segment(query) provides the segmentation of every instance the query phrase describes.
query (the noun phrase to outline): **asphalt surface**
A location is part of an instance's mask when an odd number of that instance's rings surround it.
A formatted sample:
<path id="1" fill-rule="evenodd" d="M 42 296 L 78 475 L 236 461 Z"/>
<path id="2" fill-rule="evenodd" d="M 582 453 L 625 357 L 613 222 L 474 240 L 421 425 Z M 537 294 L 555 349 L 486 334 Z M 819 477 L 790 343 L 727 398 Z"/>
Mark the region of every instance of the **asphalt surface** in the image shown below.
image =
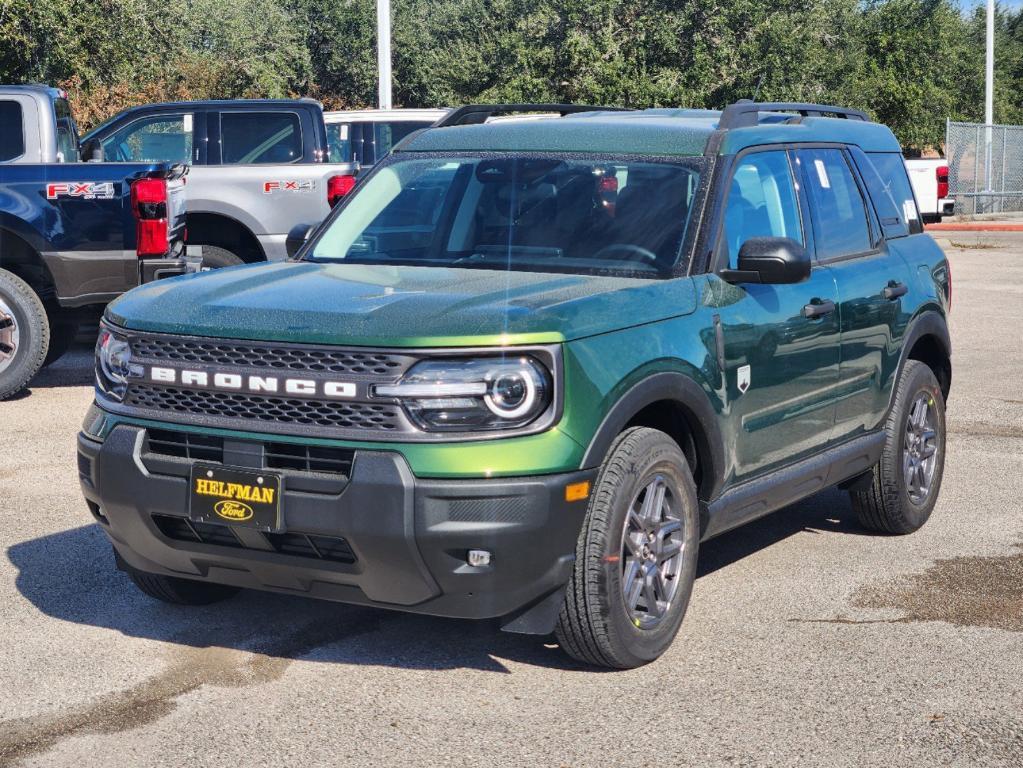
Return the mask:
<path id="1" fill-rule="evenodd" d="M 931 522 L 920 532 L 904 539 L 872 535 L 858 527 L 845 495 L 832 490 L 704 545 L 694 596 L 679 639 L 661 661 L 631 672 L 596 672 L 572 664 L 555 647 L 479 625 L 254 593 L 201 609 L 170 607 L 145 598 L 113 565 L 109 546 L 85 509 L 77 485 L 74 437 L 92 394 L 90 353 L 75 351 L 39 377 L 28 396 L 0 405 L 0 632 L 0 765 L 49 766 L 490 766 L 782 766 L 1023 766 L 1023 451 L 1023 235 L 955 233 L 944 238 L 953 265 L 955 366 L 944 489 Z"/>

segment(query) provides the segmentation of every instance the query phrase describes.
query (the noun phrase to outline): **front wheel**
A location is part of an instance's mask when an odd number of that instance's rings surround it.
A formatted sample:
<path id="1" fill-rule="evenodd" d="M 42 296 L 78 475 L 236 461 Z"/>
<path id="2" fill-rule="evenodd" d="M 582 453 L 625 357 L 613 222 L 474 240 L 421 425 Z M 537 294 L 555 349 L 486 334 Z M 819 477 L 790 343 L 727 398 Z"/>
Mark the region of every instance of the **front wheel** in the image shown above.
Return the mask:
<path id="1" fill-rule="evenodd" d="M 622 669 L 634 668 L 655 660 L 669 647 L 678 632 L 690 598 L 695 577 L 699 539 L 699 520 L 696 490 L 687 461 L 676 442 L 663 432 L 647 428 L 632 428 L 619 435 L 601 467 L 577 547 L 576 564 L 555 632 L 562 648 L 575 659 L 592 665 Z"/>

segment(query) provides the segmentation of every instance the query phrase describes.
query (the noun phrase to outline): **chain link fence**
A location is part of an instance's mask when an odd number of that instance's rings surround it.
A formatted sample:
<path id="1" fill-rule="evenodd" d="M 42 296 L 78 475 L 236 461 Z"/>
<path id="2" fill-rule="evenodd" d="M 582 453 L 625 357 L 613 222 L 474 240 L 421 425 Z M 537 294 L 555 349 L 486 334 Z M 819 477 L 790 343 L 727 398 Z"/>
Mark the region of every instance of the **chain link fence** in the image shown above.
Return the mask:
<path id="1" fill-rule="evenodd" d="M 955 198 L 955 214 L 968 216 L 982 214 L 1023 211 L 1023 126 L 954 122 L 948 121 L 945 152 L 949 168 L 949 197 Z"/>

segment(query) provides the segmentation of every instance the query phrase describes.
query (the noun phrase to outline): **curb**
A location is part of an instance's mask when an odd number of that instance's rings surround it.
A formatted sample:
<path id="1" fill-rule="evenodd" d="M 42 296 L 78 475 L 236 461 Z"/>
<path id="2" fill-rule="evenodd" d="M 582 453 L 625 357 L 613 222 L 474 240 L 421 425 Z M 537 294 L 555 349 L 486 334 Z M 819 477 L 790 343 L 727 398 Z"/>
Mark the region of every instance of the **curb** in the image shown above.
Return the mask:
<path id="1" fill-rule="evenodd" d="M 945 222 L 925 225 L 925 230 L 929 232 L 1023 232 L 1023 223 L 1007 222 Z"/>

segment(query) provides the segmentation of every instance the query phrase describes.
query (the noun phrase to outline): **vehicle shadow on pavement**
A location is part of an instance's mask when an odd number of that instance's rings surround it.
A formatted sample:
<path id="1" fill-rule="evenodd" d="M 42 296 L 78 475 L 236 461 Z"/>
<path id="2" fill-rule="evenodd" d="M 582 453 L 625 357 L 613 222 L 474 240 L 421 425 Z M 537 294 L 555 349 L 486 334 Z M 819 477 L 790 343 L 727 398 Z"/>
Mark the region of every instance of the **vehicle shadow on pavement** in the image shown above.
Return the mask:
<path id="1" fill-rule="evenodd" d="M 91 386 L 95 381 L 94 366 L 94 355 L 92 346 L 77 343 L 72 349 L 50 365 L 40 370 L 34 378 L 30 381 L 28 389 L 13 399 L 20 399 L 30 397 L 33 389 L 47 389 L 61 387 Z"/>
<path id="2" fill-rule="evenodd" d="M 559 669 L 594 671 L 567 658 L 551 639 L 501 633 L 495 622 L 477 622 L 412 615 L 379 609 L 330 603 L 301 597 L 245 591 L 232 599 L 210 606 L 188 607 L 163 604 L 140 593 L 126 575 L 116 570 L 110 545 L 99 525 L 88 525 L 10 545 L 5 554 L 17 570 L 16 589 L 44 615 L 59 620 L 112 630 L 130 637 L 160 641 L 192 648 L 230 648 L 282 659 L 302 659 L 331 664 L 375 665 L 420 670 L 474 669 L 509 674 L 508 662 Z M 803 531 L 861 533 L 843 493 L 829 492 L 704 544 L 698 578 L 728 566 L 783 539 Z"/>

